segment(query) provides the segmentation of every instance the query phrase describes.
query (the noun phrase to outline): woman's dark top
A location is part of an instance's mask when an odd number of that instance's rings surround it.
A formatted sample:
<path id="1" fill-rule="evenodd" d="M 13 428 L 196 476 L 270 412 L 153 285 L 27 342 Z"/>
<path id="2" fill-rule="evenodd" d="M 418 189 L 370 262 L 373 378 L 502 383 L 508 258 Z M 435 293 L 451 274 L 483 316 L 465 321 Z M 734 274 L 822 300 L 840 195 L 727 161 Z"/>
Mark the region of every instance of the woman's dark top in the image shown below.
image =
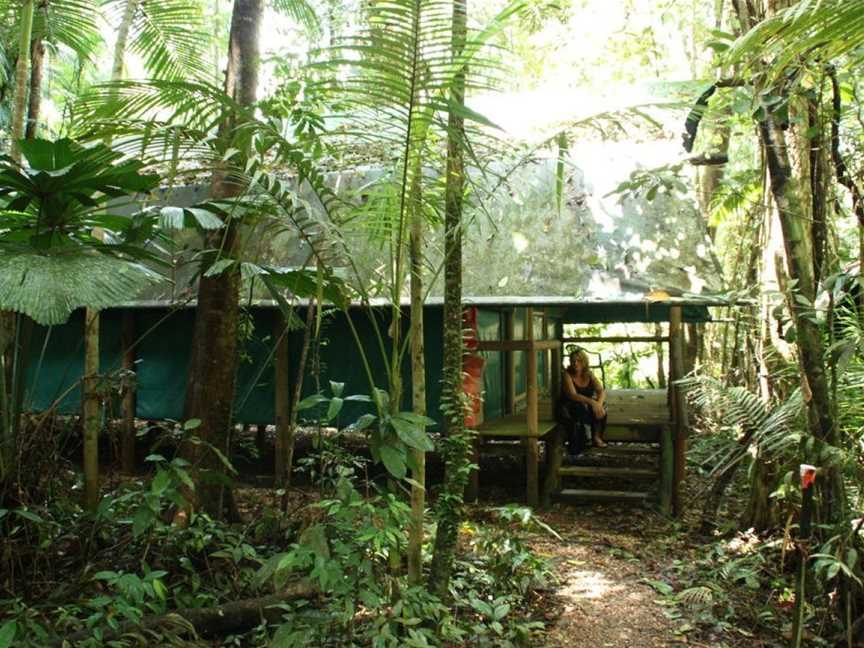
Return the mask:
<path id="1" fill-rule="evenodd" d="M 562 380 L 561 389 L 558 400 L 558 405 L 557 410 L 559 422 L 574 422 L 590 424 L 594 423 L 598 420 L 594 413 L 593 409 L 588 404 L 574 401 L 570 399 L 567 393 L 564 380 Z M 593 399 L 597 396 L 596 380 L 592 377 L 585 386 L 580 386 L 576 383 L 574 375 L 568 371 L 576 391 L 581 396 Z"/>

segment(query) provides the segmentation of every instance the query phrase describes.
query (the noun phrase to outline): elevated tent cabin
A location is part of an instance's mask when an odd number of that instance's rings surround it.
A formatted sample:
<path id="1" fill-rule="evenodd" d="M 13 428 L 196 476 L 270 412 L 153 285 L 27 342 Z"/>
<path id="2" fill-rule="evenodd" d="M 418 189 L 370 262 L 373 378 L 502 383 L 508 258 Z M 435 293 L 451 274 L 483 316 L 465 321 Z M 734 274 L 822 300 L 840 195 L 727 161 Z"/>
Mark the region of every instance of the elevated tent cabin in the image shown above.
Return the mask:
<path id="1" fill-rule="evenodd" d="M 475 408 L 474 423 L 482 440 L 515 439 L 525 449 L 527 498 L 532 505 L 539 502 L 539 448 L 547 445 L 547 462 L 556 479 L 560 476 L 554 460 L 554 425 L 551 419 L 551 399 L 557 392 L 565 323 L 671 321 L 669 340 L 673 357 L 670 377 L 682 374 L 675 366 L 676 341 L 681 321 L 707 321 L 707 302 L 677 300 L 667 303 L 651 303 L 637 300 L 608 302 L 555 297 L 490 297 L 465 299 L 466 319 L 476 330 L 473 354 L 483 358 L 473 393 L 483 393 Z M 145 420 L 182 419 L 195 309 L 164 302 L 140 302 L 104 311 L 100 331 L 103 374 L 110 378 L 124 367 L 135 372 L 135 398 L 125 407 L 134 407 L 134 416 Z M 247 325 L 238 379 L 235 419 L 240 423 L 271 424 L 276 420 L 276 384 L 289 393 L 293 389 L 303 330 L 288 331 L 287 344 L 273 347 L 281 317 L 274 303 L 257 302 L 245 305 Z M 383 332 L 383 345 L 386 349 L 391 307 L 381 303 L 328 314 L 321 336 L 318 383 L 326 388 L 330 380 L 345 383 L 345 394 L 367 394 L 371 390 L 346 318 L 350 317 L 369 358 L 377 387 L 386 386 L 386 372 L 377 336 Z M 66 325 L 39 329 L 33 334 L 27 403 L 32 410 L 44 410 L 56 403 L 60 413 L 78 413 L 80 406 L 79 382 L 83 372 L 82 313 L 76 312 Z M 661 429 L 675 435 L 678 461 L 677 480 L 683 469 L 683 442 L 686 427 L 682 416 L 669 415 L 665 393 L 650 399 L 635 399 L 622 392 L 611 396 L 609 440 L 659 440 Z M 428 413 L 440 424 L 442 333 L 442 301 L 433 297 L 425 307 L 426 380 Z M 366 411 L 363 402 L 347 403 L 339 422 L 346 425 Z M 407 356 L 403 368 L 405 410 L 410 408 L 411 374 Z M 316 383 L 307 371 L 303 394 L 313 393 Z M 276 381 L 274 365 L 287 375 Z M 646 423 L 659 418 L 669 425 Z M 669 480 L 671 473 L 664 468 L 663 479 Z M 302 320 L 305 307 L 297 307 Z M 665 457 L 671 442 L 663 445 Z M 407 335 L 407 304 L 404 309 Z M 669 498 L 661 494 L 661 504 Z"/>
<path id="2" fill-rule="evenodd" d="M 559 393 L 562 357 L 569 345 L 603 342 L 657 342 L 669 345 L 668 389 L 613 389 L 608 391 L 609 414 L 606 441 L 647 444 L 659 453 L 656 496 L 663 511 L 681 511 L 677 488 L 683 478 L 687 431 L 686 402 L 673 382 L 684 375 L 683 324 L 709 321 L 707 306 L 725 303 L 697 298 L 673 298 L 652 302 L 635 296 L 612 300 L 551 297 L 499 297 L 471 300 L 472 305 L 498 314 L 499 327 L 478 325 L 479 340 L 475 350 L 488 361 L 484 373 L 485 398 L 482 421 L 478 421 L 477 460 L 486 451 L 512 451 L 515 446 L 525 457 L 526 501 L 535 506 L 541 502 L 540 464 L 541 446 L 545 446 L 545 476 L 541 498 L 547 505 L 552 495 L 560 491 L 561 479 L 599 475 L 610 477 L 638 473 L 640 469 L 594 469 L 562 466 L 563 434 L 554 419 L 554 401 Z M 565 338 L 564 329 L 566 324 L 636 323 L 668 323 L 666 336 Z M 642 497 L 648 494 L 606 490 L 605 495 L 627 498 Z M 471 495 L 477 493 L 479 476 L 476 470 L 472 477 Z M 590 496 L 585 490 L 564 489 L 564 494 Z"/>

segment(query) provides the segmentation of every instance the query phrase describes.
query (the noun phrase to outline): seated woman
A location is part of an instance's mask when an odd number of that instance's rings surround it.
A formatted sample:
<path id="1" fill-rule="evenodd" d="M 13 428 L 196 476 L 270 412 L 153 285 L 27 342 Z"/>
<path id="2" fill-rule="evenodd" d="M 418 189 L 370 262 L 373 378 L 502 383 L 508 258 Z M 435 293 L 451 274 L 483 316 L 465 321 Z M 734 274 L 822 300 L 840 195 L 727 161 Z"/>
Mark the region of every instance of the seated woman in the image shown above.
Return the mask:
<path id="1" fill-rule="evenodd" d="M 561 384 L 561 394 L 559 398 L 559 421 L 567 426 L 567 446 L 570 454 L 578 454 L 582 451 L 584 443 L 583 425 L 587 424 L 591 426 L 593 444 L 598 447 L 605 447 L 604 436 L 607 418 L 605 407 L 606 392 L 603 386 L 590 370 L 588 356 L 584 349 L 578 348 L 569 353 L 569 366 L 563 373 Z"/>

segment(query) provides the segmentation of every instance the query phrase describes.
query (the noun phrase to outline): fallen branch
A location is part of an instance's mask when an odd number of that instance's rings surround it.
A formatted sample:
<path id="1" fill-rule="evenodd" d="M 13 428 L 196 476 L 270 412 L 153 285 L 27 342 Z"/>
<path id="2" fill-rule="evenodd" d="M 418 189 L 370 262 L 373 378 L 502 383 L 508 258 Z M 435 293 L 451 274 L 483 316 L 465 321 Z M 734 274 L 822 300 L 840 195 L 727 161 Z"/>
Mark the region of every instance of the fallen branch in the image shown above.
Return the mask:
<path id="1" fill-rule="evenodd" d="M 267 596 L 230 602 L 219 606 L 207 608 L 189 608 L 177 610 L 161 615 L 143 618 L 139 623 L 129 622 L 124 623 L 116 630 L 107 630 L 102 633 L 102 643 L 119 639 L 124 635 L 144 631 L 154 631 L 171 628 L 175 629 L 187 627 L 201 637 L 219 637 L 245 631 L 255 627 L 263 620 L 270 622 L 277 622 L 281 619 L 283 612 L 279 605 L 291 600 L 313 596 L 318 593 L 317 587 L 303 581 L 287 585 L 281 593 Z M 70 646 L 78 642 L 94 638 L 93 629 L 85 629 L 74 633 L 57 641 L 55 646 Z"/>

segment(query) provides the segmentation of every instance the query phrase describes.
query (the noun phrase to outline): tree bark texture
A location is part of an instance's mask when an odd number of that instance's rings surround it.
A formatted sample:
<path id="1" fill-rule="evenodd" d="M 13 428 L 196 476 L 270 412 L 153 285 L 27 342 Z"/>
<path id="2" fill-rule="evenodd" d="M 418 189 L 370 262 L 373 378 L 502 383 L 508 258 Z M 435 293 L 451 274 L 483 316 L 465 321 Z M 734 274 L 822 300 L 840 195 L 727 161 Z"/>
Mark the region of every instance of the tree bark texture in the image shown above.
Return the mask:
<path id="1" fill-rule="evenodd" d="M 131 378 L 123 395 L 121 409 L 122 413 L 121 434 L 121 459 L 123 471 L 128 474 L 133 474 L 135 467 L 136 435 L 135 420 L 137 389 L 137 380 Z M 126 311 L 123 315 L 121 336 L 122 358 L 122 367 L 126 372 L 135 372 L 135 331 L 134 312 Z"/>
<path id="2" fill-rule="evenodd" d="M 114 48 L 111 77 L 111 81 L 117 81 L 123 78 L 125 65 L 125 54 L 127 49 L 129 36 L 141 0 L 127 0 L 126 2 L 121 20 L 117 30 L 117 37 Z"/>
<path id="3" fill-rule="evenodd" d="M 411 210 L 410 254 L 410 345 L 412 376 L 412 408 L 415 414 L 425 416 L 427 412 L 426 398 L 423 296 L 424 229 L 423 214 L 420 208 L 421 170 L 418 163 L 413 175 L 410 198 Z M 422 575 L 422 547 L 424 535 L 425 491 L 425 451 L 411 448 L 415 467 L 412 476 L 414 483 L 411 488 L 411 523 L 409 531 L 407 557 L 409 582 L 415 585 L 420 584 Z"/>
<path id="4" fill-rule="evenodd" d="M 25 139 L 31 139 L 37 136 L 41 106 L 43 74 L 45 47 L 42 38 L 37 38 L 32 40 L 31 49 L 31 64 L 27 119 L 25 131 Z"/>
<path id="5" fill-rule="evenodd" d="M 202 275 L 217 259 L 236 259 L 240 241 L 239 225 L 231 218 L 221 230 L 208 237 L 207 246 L 211 249 L 202 263 L 202 274 L 199 286 L 186 400 L 187 417 L 200 420 L 201 424 L 195 431 L 198 437 L 227 455 L 233 416 L 238 350 L 238 328 L 240 276 L 237 264 L 210 278 Z M 244 106 L 254 105 L 257 90 L 259 57 L 258 47 L 263 0 L 235 0 L 232 15 L 225 85 L 225 93 Z M 196 498 L 199 506 L 212 515 L 222 517 L 224 505 L 230 501 L 230 490 L 226 495 L 224 480 L 225 469 L 217 454 L 205 444 L 187 444 L 187 450 L 197 473 Z M 226 167 L 214 173 L 211 183 L 211 197 L 228 198 L 240 195 L 245 188 Z M 220 126 L 219 135 L 226 149 L 230 146 L 236 125 L 235 117 L 231 116 Z M 216 482 L 210 478 L 217 475 Z"/>
<path id="6" fill-rule="evenodd" d="M 99 312 L 86 308 L 85 315 L 85 329 L 83 391 L 83 437 L 85 497 L 86 508 L 92 512 L 97 509 L 99 497 L 99 433 L 101 426 L 101 404 L 98 387 L 99 379 L 99 357 L 100 347 L 99 343 L 100 325 Z"/>
<path id="7" fill-rule="evenodd" d="M 19 28 L 19 48 L 16 69 L 15 100 L 12 113 L 11 136 L 12 140 L 11 153 L 13 160 L 21 162 L 21 152 L 19 142 L 25 135 L 25 120 L 30 71 L 30 52 L 35 4 L 34 0 L 25 0 L 22 7 Z"/>
<path id="8" fill-rule="evenodd" d="M 790 300 L 790 305 L 797 329 L 797 341 L 803 370 L 810 396 L 808 406 L 811 431 L 816 438 L 830 441 L 833 437 L 833 423 L 831 419 L 829 393 L 825 368 L 823 343 L 816 322 L 812 321 L 816 291 L 811 234 L 803 217 L 800 199 L 792 172 L 783 131 L 776 122 L 773 114 L 769 113 L 759 126 L 769 171 L 772 195 L 778 210 L 785 246 L 787 267 L 790 278 L 796 281 L 795 288 L 796 297 Z"/>
<path id="9" fill-rule="evenodd" d="M 438 525 L 429 580 L 430 589 L 442 598 L 447 595 L 458 536 L 458 530 L 464 516 L 463 497 L 470 470 L 471 443 L 464 429 L 465 414 L 462 381 L 463 336 L 462 331 L 462 212 L 464 189 L 464 119 L 452 110 L 448 118 L 448 141 L 445 196 L 444 269 L 443 359 L 444 371 L 442 402 L 446 423 L 446 437 L 442 441 L 442 457 L 445 463 L 444 486 L 437 502 Z M 465 45 L 467 29 L 467 0 L 456 0 L 453 5 L 452 32 L 453 58 L 458 57 Z M 456 78 L 451 93 L 452 104 L 459 105 L 464 104 L 465 88 L 464 69 Z"/>

